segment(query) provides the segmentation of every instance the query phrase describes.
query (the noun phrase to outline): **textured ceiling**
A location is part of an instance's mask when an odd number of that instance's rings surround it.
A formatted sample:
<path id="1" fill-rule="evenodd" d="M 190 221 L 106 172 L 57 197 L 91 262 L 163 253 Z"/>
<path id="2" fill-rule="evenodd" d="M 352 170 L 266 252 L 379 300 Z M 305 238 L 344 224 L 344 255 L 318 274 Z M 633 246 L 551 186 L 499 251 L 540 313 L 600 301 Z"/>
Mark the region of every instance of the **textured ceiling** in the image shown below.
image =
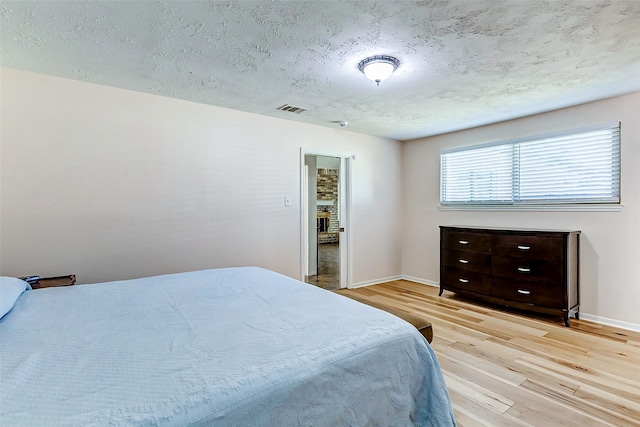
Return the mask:
<path id="1" fill-rule="evenodd" d="M 348 121 L 350 131 L 404 140 L 495 122 L 640 90 L 640 0 L 450 0 L 412 1 L 0 1 L 1 25 L 0 62 L 3 66 L 161 95 L 336 128 L 338 121 Z M 393 55 L 401 62 L 393 76 L 378 87 L 358 72 L 358 61 L 375 54 Z M 308 109 L 300 114 L 275 110 L 284 103 Z"/>

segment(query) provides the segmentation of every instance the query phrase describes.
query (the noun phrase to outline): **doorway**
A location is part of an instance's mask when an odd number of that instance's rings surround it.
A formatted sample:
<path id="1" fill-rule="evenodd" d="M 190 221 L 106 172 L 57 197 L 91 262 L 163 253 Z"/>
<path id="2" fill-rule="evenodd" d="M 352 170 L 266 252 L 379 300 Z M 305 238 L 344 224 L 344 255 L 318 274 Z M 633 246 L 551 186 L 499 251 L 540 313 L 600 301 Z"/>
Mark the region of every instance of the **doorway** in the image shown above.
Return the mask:
<path id="1" fill-rule="evenodd" d="M 330 155 L 303 153 L 302 183 L 303 195 L 302 199 L 303 245 L 302 277 L 305 282 L 330 290 L 340 289 L 348 286 L 348 272 L 349 268 L 348 257 L 348 202 L 348 157 Z"/>

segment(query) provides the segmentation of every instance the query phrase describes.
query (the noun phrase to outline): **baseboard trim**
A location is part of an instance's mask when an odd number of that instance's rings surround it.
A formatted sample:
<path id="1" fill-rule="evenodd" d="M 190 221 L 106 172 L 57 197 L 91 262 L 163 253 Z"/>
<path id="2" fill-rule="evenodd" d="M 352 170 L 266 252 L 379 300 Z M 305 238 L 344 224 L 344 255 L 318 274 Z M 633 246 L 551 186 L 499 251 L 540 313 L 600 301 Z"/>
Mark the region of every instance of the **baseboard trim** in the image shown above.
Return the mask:
<path id="1" fill-rule="evenodd" d="M 582 312 L 580 312 L 579 316 L 581 320 L 586 320 L 605 325 L 619 328 L 637 332 L 640 332 L 640 324 L 633 323 L 594 315 Z"/>
<path id="2" fill-rule="evenodd" d="M 350 288 L 353 289 L 361 287 L 370 286 L 374 285 L 388 282 L 396 280 L 401 280 L 402 276 L 398 275 L 396 276 L 392 276 L 384 278 L 376 279 L 368 281 L 360 282 L 352 284 Z"/>
<path id="3" fill-rule="evenodd" d="M 439 282 L 428 280 L 406 275 L 398 275 L 385 278 L 376 279 L 368 281 L 360 282 L 351 285 L 351 289 L 362 287 L 370 286 L 384 283 L 397 280 L 405 280 L 414 282 L 426 285 L 435 287 L 439 287 Z"/>
<path id="4" fill-rule="evenodd" d="M 404 280 L 410 281 L 426 285 L 435 287 L 439 287 L 439 282 L 420 278 L 406 275 L 402 275 L 401 278 Z"/>

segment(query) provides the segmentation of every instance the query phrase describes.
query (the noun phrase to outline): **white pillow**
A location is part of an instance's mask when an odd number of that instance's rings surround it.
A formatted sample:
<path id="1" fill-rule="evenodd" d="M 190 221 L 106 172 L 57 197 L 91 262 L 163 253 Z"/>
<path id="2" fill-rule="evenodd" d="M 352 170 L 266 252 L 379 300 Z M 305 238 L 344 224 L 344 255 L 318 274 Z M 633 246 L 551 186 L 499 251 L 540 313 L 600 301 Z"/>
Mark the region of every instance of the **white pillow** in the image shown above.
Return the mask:
<path id="1" fill-rule="evenodd" d="M 10 311 L 21 294 L 29 287 L 27 282 L 17 278 L 2 276 L 0 279 L 0 319 L 9 311 Z"/>

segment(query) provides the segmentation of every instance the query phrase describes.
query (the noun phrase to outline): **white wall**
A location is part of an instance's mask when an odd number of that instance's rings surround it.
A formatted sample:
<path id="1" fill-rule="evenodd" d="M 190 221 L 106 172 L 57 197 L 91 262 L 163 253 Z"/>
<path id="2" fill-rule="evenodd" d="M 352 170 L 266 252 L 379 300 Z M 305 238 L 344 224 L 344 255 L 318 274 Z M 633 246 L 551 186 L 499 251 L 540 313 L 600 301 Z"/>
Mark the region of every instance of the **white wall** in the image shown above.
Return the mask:
<path id="1" fill-rule="evenodd" d="M 14 276 L 36 274 L 44 276 L 77 273 L 79 282 L 87 283 L 206 268 L 257 264 L 299 279 L 300 271 L 300 146 L 316 151 L 359 154 L 359 160 L 353 163 L 353 283 L 372 281 L 401 274 L 401 172 L 401 143 L 345 131 L 245 113 L 185 101 L 3 68 L 1 72 L 0 219 L 0 274 Z M 292 206 L 284 207 L 284 195 L 292 196 Z"/>
<path id="2" fill-rule="evenodd" d="M 434 282 L 439 282 L 439 225 L 466 225 L 563 229 L 581 229 L 581 310 L 583 317 L 634 328 L 640 327 L 640 93 L 629 95 L 530 117 L 458 132 L 407 142 L 403 145 L 404 190 L 403 275 Z M 513 212 L 439 211 L 439 187 L 440 151 L 448 148 L 503 140 L 603 123 L 621 120 L 622 168 L 621 197 L 624 207 L 618 212 Z"/>
<path id="3" fill-rule="evenodd" d="M 340 168 L 340 158 L 336 157 L 323 156 L 319 156 L 317 160 L 317 168 L 320 169 L 334 169 L 339 170 Z"/>

